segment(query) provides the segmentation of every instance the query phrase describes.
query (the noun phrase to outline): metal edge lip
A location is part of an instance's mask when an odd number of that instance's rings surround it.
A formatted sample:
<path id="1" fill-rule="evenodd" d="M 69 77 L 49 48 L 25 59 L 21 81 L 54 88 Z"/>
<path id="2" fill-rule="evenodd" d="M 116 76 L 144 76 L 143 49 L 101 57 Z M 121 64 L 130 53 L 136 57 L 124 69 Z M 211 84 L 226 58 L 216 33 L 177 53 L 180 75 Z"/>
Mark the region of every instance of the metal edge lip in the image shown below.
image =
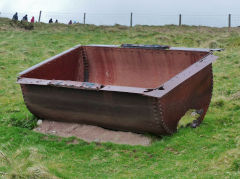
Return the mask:
<path id="1" fill-rule="evenodd" d="M 72 51 L 81 46 L 81 44 L 79 44 L 61 53 L 47 59 L 27 69 L 23 71 L 18 74 L 20 76 L 25 74 L 39 67 L 40 66 L 45 64 L 53 60 L 54 60 L 59 57 L 66 54 L 71 51 Z"/>
<path id="2" fill-rule="evenodd" d="M 179 47 L 170 47 L 170 50 L 174 50 L 187 51 L 202 52 L 207 52 L 220 51 L 218 52 L 225 50 L 221 48 L 216 49 L 202 48 L 193 48 Z"/>
<path id="3" fill-rule="evenodd" d="M 101 91 L 102 91 L 123 92 L 139 94 L 144 94 L 142 93 L 148 89 L 145 88 L 132 87 L 122 86 L 106 85 L 106 86 L 96 83 L 87 82 L 83 82 L 66 80 L 51 80 L 41 79 L 31 78 L 27 78 L 23 77 L 25 78 L 19 78 L 17 81 L 18 84 L 31 85 L 49 86 L 60 87 L 76 89 L 92 90 Z"/>
<path id="4" fill-rule="evenodd" d="M 100 44 L 90 44 L 88 45 L 83 45 L 86 47 L 108 47 L 117 48 L 122 46 L 120 45 L 114 45 Z"/>
<path id="5" fill-rule="evenodd" d="M 171 47 L 168 49 L 166 49 L 166 51 L 171 50 L 186 51 L 204 52 L 219 51 L 224 50 L 222 49 L 216 49 L 200 48 L 195 48 L 179 47 Z M 104 47 L 109 48 L 107 47 L 112 48 L 122 48 L 121 45 L 115 45 L 99 44 L 88 44 L 90 45 L 85 45 L 83 46 L 90 47 Z M 165 50 L 163 49 L 154 49 L 157 50 Z"/>
<path id="6" fill-rule="evenodd" d="M 152 97 L 156 97 L 160 98 L 165 95 L 172 90 L 188 79 L 192 76 L 194 75 L 210 64 L 214 62 L 219 57 L 212 55 L 211 53 L 201 59 L 184 70 L 176 75 L 159 87 L 160 89 L 157 88 L 152 91 L 148 92 L 146 92 L 142 95 L 144 95 Z"/>
<path id="7" fill-rule="evenodd" d="M 31 78 L 27 78 L 23 77 L 25 78 L 19 78 L 17 82 L 18 84 L 33 85 L 48 86 L 63 87 L 68 88 L 81 89 L 94 90 L 98 90 L 103 87 L 102 86 L 102 85 L 96 83 L 84 82 L 75 81 L 65 80 L 51 80 L 41 79 Z"/>
<path id="8" fill-rule="evenodd" d="M 111 85 L 107 85 L 100 89 L 102 91 L 106 91 L 121 92 L 125 92 L 129 93 L 142 94 L 148 89 L 144 88 L 136 87 L 120 86 Z"/>
<path id="9" fill-rule="evenodd" d="M 193 48 L 179 47 L 170 47 L 169 50 L 173 50 L 184 51 L 188 51 L 203 52 L 210 52 L 211 50 L 212 49 L 202 48 Z"/>

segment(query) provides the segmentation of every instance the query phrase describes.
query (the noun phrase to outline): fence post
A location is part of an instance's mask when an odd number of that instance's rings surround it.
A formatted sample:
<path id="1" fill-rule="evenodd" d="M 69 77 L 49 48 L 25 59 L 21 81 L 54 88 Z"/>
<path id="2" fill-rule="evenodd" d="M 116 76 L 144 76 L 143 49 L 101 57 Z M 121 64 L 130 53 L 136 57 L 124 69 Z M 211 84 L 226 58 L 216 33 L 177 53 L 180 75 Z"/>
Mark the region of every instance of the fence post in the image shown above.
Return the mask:
<path id="1" fill-rule="evenodd" d="M 229 14 L 228 17 L 228 27 L 231 28 L 231 14 Z"/>
<path id="2" fill-rule="evenodd" d="M 132 27 L 133 23 L 132 25 L 133 21 L 133 13 L 131 11 L 130 22 L 130 27 Z"/>
<path id="3" fill-rule="evenodd" d="M 182 16 L 183 15 L 179 14 L 179 26 L 182 26 Z"/>
<path id="4" fill-rule="evenodd" d="M 86 13 L 84 13 L 84 15 L 83 22 L 85 26 L 86 23 Z"/>
<path id="5" fill-rule="evenodd" d="M 39 14 L 39 18 L 38 22 L 40 22 L 41 18 L 41 15 L 42 11 L 40 11 Z"/>

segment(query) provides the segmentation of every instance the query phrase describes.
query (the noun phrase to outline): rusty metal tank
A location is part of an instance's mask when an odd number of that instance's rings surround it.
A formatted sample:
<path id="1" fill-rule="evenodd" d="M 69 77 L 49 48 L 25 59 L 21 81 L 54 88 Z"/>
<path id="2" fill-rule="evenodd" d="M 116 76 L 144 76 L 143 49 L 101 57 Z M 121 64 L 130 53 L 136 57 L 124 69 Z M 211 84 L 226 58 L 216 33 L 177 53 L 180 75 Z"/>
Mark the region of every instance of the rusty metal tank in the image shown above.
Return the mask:
<path id="1" fill-rule="evenodd" d="M 30 111 L 39 118 L 57 121 L 72 122 L 94 125 L 116 130 L 131 131 L 141 133 L 150 133 L 158 135 L 175 133 L 180 118 L 190 109 L 195 109 L 199 112 L 200 116 L 197 121 L 199 125 L 204 117 L 208 109 L 211 100 L 213 83 L 212 62 L 218 58 L 212 54 L 212 50 L 208 49 L 180 48 L 156 45 L 136 45 L 126 44 L 121 46 L 105 45 L 91 45 L 83 46 L 79 45 L 40 63 L 20 73 L 17 81 L 21 86 L 23 97 L 26 105 Z"/>

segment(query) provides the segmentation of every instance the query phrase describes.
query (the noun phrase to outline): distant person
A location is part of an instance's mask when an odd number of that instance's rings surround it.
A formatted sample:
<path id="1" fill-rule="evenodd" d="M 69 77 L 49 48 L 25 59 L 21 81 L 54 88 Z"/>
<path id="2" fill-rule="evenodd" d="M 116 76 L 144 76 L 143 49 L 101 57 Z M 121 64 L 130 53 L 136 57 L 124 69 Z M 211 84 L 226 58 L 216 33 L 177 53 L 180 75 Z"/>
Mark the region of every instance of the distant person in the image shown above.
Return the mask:
<path id="1" fill-rule="evenodd" d="M 13 15 L 12 20 L 17 21 L 18 21 L 18 13 L 17 12 Z"/>
<path id="2" fill-rule="evenodd" d="M 28 22 L 28 20 L 27 13 L 22 19 L 22 21 L 24 21 Z"/>
<path id="3" fill-rule="evenodd" d="M 71 25 L 72 24 L 72 20 L 70 20 L 68 24 Z"/>
<path id="4" fill-rule="evenodd" d="M 31 21 L 31 23 L 34 23 L 34 16 L 32 16 Z"/>
<path id="5" fill-rule="evenodd" d="M 73 24 L 76 24 L 78 22 L 74 21 Z"/>
<path id="6" fill-rule="evenodd" d="M 52 17 L 51 19 L 50 17 L 49 24 L 53 23 Z"/>
<path id="7" fill-rule="evenodd" d="M 56 19 L 55 23 L 58 23 L 58 20 Z"/>

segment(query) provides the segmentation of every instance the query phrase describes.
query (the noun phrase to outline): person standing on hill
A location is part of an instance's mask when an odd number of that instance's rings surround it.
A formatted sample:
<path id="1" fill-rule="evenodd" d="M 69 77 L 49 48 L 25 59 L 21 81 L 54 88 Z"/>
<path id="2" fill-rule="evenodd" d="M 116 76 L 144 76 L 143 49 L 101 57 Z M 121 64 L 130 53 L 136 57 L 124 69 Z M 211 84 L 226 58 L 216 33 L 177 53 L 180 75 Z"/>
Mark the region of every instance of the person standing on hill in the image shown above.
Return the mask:
<path id="1" fill-rule="evenodd" d="M 34 23 L 34 16 L 32 16 L 31 21 L 31 23 Z"/>
<path id="2" fill-rule="evenodd" d="M 70 20 L 68 24 L 71 25 L 72 24 L 72 20 Z"/>
<path id="3" fill-rule="evenodd" d="M 56 19 L 55 23 L 58 23 L 58 20 Z"/>
<path id="4" fill-rule="evenodd" d="M 52 23 L 53 23 L 52 17 L 51 19 L 50 17 L 49 24 Z"/>
<path id="5" fill-rule="evenodd" d="M 22 19 L 22 21 L 24 21 L 28 22 L 28 20 L 27 13 Z"/>
<path id="6" fill-rule="evenodd" d="M 18 21 L 18 13 L 16 12 L 13 16 L 12 20 Z"/>

